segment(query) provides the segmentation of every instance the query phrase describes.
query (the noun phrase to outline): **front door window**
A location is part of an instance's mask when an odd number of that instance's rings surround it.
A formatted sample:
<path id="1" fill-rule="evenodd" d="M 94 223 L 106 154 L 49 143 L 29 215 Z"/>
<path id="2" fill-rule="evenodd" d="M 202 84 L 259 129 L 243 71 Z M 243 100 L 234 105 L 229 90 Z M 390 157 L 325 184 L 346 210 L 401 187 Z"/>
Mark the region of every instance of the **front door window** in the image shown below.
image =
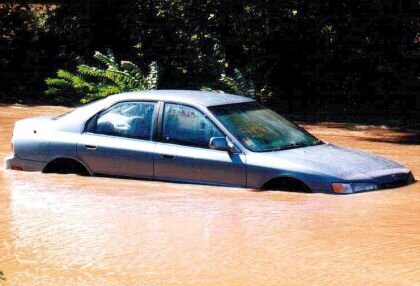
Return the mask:
<path id="1" fill-rule="evenodd" d="M 176 104 L 165 104 L 162 135 L 164 142 L 182 145 L 205 148 L 209 148 L 209 142 L 212 137 L 223 137 L 224 135 L 213 123 L 210 119 L 206 117 L 203 113 L 194 108 L 188 106 Z"/>

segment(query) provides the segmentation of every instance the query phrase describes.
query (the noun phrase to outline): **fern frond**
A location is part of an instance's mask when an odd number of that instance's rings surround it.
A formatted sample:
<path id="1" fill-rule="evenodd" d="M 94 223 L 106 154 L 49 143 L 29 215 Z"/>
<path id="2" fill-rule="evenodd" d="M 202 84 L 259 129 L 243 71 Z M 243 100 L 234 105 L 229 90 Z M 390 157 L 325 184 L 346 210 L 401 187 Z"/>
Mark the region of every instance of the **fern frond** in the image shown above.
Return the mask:
<path id="1" fill-rule="evenodd" d="M 109 69 L 105 71 L 105 75 L 108 80 L 112 82 L 116 85 L 123 91 L 131 90 L 137 88 L 138 88 L 139 81 L 133 77 L 126 72 L 118 70 L 110 69 Z"/>
<path id="2" fill-rule="evenodd" d="M 44 94 L 48 96 L 52 96 L 59 95 L 62 91 L 63 90 L 58 88 L 52 87 L 48 87 L 47 90 L 44 91 Z"/>
<path id="3" fill-rule="evenodd" d="M 99 51 L 95 51 L 93 58 L 94 56 L 94 58 L 108 67 L 111 67 L 115 69 L 119 69 L 118 63 L 116 62 L 114 57 L 111 52 L 110 54 L 109 52 L 108 56 L 101 53 Z"/>
<path id="4" fill-rule="evenodd" d="M 250 80 L 248 83 L 248 89 L 246 91 L 247 96 L 253 98 L 255 98 L 256 94 L 256 90 L 254 81 Z"/>
<path id="5" fill-rule="evenodd" d="M 200 91 L 209 92 L 213 92 L 214 91 L 211 87 L 203 86 L 200 88 Z"/>
<path id="6" fill-rule="evenodd" d="M 248 89 L 248 85 L 247 81 L 242 73 L 239 69 L 235 68 L 234 70 L 235 82 L 236 82 L 238 87 L 244 96 L 245 95 L 246 95 Z"/>
<path id="7" fill-rule="evenodd" d="M 91 67 L 86 65 L 79 65 L 78 67 L 77 65 L 77 70 L 81 75 L 85 77 L 89 77 L 93 79 L 106 79 L 105 73 L 104 70 L 95 67 Z"/>
<path id="8" fill-rule="evenodd" d="M 209 92 L 221 93 L 225 93 L 225 92 L 221 90 L 217 90 L 210 87 L 204 86 L 203 85 L 200 89 L 200 91 Z"/>
<path id="9" fill-rule="evenodd" d="M 47 78 L 46 77 L 45 82 L 48 87 L 53 87 L 59 89 L 71 88 L 71 83 L 68 81 L 64 79 L 58 78 Z"/>
<path id="10" fill-rule="evenodd" d="M 221 74 L 219 81 L 223 83 L 227 88 L 228 91 L 237 94 L 241 94 L 241 90 L 234 78 L 229 77 L 225 74 Z"/>
<path id="11" fill-rule="evenodd" d="M 64 70 L 59 70 L 57 73 L 57 77 L 69 81 L 74 89 L 78 92 L 79 92 L 83 93 L 87 91 L 89 92 L 93 90 L 94 90 L 94 86 L 86 81 L 83 77 Z"/>
<path id="12" fill-rule="evenodd" d="M 111 84 L 107 85 L 104 85 L 99 87 L 98 90 L 96 94 L 97 97 L 106 97 L 110 95 L 116 94 L 122 92 L 122 90 L 116 86 Z"/>
<path id="13" fill-rule="evenodd" d="M 158 67 L 155 61 L 149 65 L 150 72 L 146 78 L 139 67 L 133 63 L 128 61 L 122 61 L 119 65 L 110 51 L 107 55 L 95 51 L 94 58 L 107 67 L 105 69 L 84 65 L 77 66 L 77 74 L 61 69 L 57 71 L 57 78 L 48 78 L 45 80 L 47 87 L 45 94 L 53 95 L 57 95 L 75 94 L 81 97 L 81 102 L 84 103 L 113 94 L 129 91 L 149 89 L 156 89 L 158 84 Z"/>
<path id="14" fill-rule="evenodd" d="M 149 73 L 146 79 L 146 85 L 147 89 L 157 89 L 158 83 L 158 76 L 159 70 L 158 66 L 156 62 L 152 62 L 149 66 Z"/>
<path id="15" fill-rule="evenodd" d="M 70 72 L 60 69 L 57 72 L 57 77 L 68 81 L 71 82 L 72 82 L 74 77 L 78 77 L 76 75 Z"/>
<path id="16" fill-rule="evenodd" d="M 142 72 L 139 68 L 138 66 L 133 63 L 129 61 L 121 61 L 120 64 L 121 68 L 125 69 L 128 73 L 134 77 L 144 77 L 143 73 Z"/>
<path id="17" fill-rule="evenodd" d="M 121 91 L 118 87 L 113 84 L 106 84 L 102 83 L 97 85 L 95 90 L 93 93 L 89 93 L 82 97 L 80 100 L 81 103 L 88 103 L 92 101 L 106 97 L 110 95 L 120 93 Z"/>

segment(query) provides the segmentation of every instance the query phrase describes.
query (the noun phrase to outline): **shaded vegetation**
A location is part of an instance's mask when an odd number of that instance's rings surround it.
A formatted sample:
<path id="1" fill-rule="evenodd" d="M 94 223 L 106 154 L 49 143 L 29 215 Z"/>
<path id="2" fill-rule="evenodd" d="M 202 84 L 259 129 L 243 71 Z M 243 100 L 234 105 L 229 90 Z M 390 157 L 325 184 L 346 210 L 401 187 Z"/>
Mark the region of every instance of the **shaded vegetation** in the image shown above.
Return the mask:
<path id="1" fill-rule="evenodd" d="M 229 76 L 224 73 L 221 74 L 218 80 L 219 82 L 214 84 L 214 86 L 219 86 L 220 89 L 215 89 L 204 85 L 201 89 L 202 91 L 225 92 L 239 95 L 248 97 L 262 101 L 266 102 L 271 99 L 272 93 L 267 87 L 260 88 L 256 87 L 254 80 L 250 77 L 242 73 L 239 69 L 235 68 L 233 71 L 233 75 Z"/>
<path id="2" fill-rule="evenodd" d="M 77 66 L 77 72 L 73 73 L 62 69 L 58 70 L 56 78 L 47 78 L 45 81 L 47 86 L 46 95 L 58 96 L 67 101 L 70 96 L 70 100 L 79 99 L 84 103 L 97 99 L 106 97 L 110 95 L 129 91 L 133 91 L 157 89 L 158 81 L 158 67 L 155 61 L 149 65 L 149 73 L 145 76 L 137 65 L 129 61 L 117 61 L 111 52 L 106 55 L 96 51 L 93 57 L 106 68 L 90 66 L 83 64 Z"/>
<path id="3" fill-rule="evenodd" d="M 284 1 L 236 1 L 206 0 L 198 2 L 190 0 L 113 0 L 107 1 L 88 0 L 52 1 L 48 5 L 32 6 L 17 4 L 0 4 L 0 48 L 1 86 L 0 97 L 7 100 L 23 100 L 39 98 L 45 88 L 44 78 L 53 77 L 58 69 L 75 70 L 81 63 L 91 66 L 91 55 L 96 51 L 113 50 L 116 58 L 129 60 L 143 71 L 148 70 L 148 63 L 157 62 L 160 68 L 159 88 L 200 89 L 204 87 L 235 92 L 252 97 L 267 96 L 271 106 L 283 112 L 324 115 L 373 114 L 379 113 L 398 117 L 408 122 L 417 122 L 420 106 L 420 6 L 416 1 L 404 0 L 369 1 L 365 0 L 323 1 L 292 0 Z"/>

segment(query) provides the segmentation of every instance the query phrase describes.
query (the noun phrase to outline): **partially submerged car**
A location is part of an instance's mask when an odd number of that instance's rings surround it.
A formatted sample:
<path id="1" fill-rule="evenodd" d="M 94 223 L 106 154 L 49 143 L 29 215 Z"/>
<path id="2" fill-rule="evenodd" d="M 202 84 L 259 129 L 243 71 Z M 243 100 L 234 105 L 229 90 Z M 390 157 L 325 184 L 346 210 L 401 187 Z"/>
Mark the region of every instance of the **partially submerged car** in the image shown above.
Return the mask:
<path id="1" fill-rule="evenodd" d="M 215 185 L 322 192 L 351 193 L 401 186 L 414 182 L 414 177 L 409 170 L 396 162 L 371 154 L 322 142 L 302 128 L 249 98 L 233 95 L 198 91 L 161 90 L 127 93 L 110 96 L 57 117 L 43 116 L 16 121 L 12 140 L 13 154 L 5 159 L 5 168 L 17 170 L 118 176 Z"/>

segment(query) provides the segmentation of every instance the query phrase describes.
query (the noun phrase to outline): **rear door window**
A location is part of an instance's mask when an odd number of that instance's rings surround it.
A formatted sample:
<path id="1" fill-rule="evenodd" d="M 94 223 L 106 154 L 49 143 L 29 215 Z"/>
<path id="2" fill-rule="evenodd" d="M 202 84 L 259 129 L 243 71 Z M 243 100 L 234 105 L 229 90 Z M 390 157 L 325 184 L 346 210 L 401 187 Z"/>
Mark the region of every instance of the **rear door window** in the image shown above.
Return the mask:
<path id="1" fill-rule="evenodd" d="M 124 103 L 119 103 L 100 113 L 94 120 L 94 124 L 88 123 L 87 129 L 91 132 L 98 134 L 108 135 L 113 136 L 133 138 L 151 140 L 153 125 L 153 116 L 156 106 L 156 102 L 122 102 Z"/>

